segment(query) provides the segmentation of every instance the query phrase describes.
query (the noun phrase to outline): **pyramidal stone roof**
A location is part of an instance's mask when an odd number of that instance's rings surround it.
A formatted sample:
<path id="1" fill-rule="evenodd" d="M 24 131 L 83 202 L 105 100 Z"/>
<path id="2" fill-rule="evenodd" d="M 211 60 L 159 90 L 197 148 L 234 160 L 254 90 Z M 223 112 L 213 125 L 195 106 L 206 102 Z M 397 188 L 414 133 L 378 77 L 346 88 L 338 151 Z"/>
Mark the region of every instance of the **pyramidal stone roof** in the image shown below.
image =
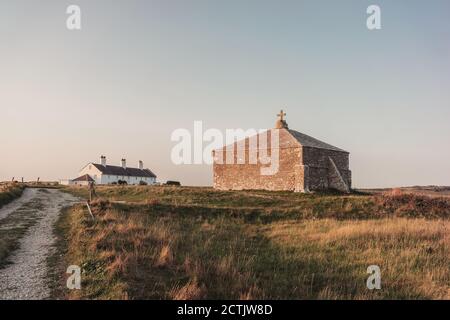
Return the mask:
<path id="1" fill-rule="evenodd" d="M 321 141 L 305 134 L 301 133 L 297 131 L 284 128 L 279 129 L 271 129 L 256 135 L 258 140 L 260 143 L 263 139 L 267 139 L 267 147 L 270 148 L 271 144 L 271 138 L 275 133 L 276 130 L 279 135 L 279 149 L 291 148 L 306 147 L 330 150 L 339 152 L 343 152 L 348 153 L 348 152 L 344 150 Z M 249 149 L 249 140 L 256 138 L 255 136 L 251 136 L 231 144 L 225 146 L 215 150 L 220 151 L 231 150 L 232 145 L 237 145 L 237 149 Z M 261 146 L 257 147 L 261 149 Z M 243 143 L 245 139 L 245 144 Z"/>
<path id="2" fill-rule="evenodd" d="M 326 143 L 307 135 L 294 130 L 286 129 L 284 130 L 287 130 L 294 137 L 301 146 L 308 147 L 337 151 L 342 152 L 348 152 L 344 150 Z"/>
<path id="3" fill-rule="evenodd" d="M 284 118 L 286 114 L 281 110 L 280 114 L 278 114 L 279 118 L 276 123 L 274 129 L 270 129 L 265 132 L 256 134 L 259 142 L 263 139 L 267 139 L 267 145 L 270 149 L 270 143 L 271 137 L 277 130 L 279 135 L 279 148 L 281 149 L 285 148 L 306 147 L 329 150 L 348 153 L 348 152 L 344 150 L 297 131 L 289 129 L 287 123 Z M 247 149 L 249 146 L 248 140 L 256 138 L 254 136 L 245 138 L 245 143 L 246 144 L 242 143 L 244 140 L 241 140 L 229 145 L 223 147 L 216 150 L 217 151 L 223 151 L 230 148 L 231 146 L 236 144 L 238 149 L 245 145 L 244 149 Z"/>

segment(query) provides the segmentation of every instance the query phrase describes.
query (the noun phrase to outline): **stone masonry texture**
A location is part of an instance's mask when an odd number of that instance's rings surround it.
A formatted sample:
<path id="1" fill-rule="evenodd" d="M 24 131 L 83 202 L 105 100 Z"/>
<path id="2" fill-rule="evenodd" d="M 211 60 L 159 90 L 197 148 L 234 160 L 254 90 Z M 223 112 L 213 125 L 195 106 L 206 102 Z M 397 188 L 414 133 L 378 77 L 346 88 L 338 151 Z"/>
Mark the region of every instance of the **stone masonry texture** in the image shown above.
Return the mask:
<path id="1" fill-rule="evenodd" d="M 322 142 L 318 140 L 287 128 L 287 124 L 285 122 L 278 125 L 281 129 L 270 129 L 266 135 L 257 134 L 258 143 L 267 138 L 267 143 L 264 148 L 250 143 L 249 138 L 226 147 L 213 151 L 213 172 L 214 188 L 221 190 L 262 190 L 308 192 L 316 190 L 335 189 L 345 192 L 349 191 L 351 187 L 351 172 L 349 168 L 349 153 L 345 151 Z M 265 154 L 270 156 L 272 152 L 278 152 L 278 170 L 270 175 L 262 175 L 261 168 L 271 166 L 254 160 Z M 270 137 L 275 134 L 279 142 L 272 151 Z"/>

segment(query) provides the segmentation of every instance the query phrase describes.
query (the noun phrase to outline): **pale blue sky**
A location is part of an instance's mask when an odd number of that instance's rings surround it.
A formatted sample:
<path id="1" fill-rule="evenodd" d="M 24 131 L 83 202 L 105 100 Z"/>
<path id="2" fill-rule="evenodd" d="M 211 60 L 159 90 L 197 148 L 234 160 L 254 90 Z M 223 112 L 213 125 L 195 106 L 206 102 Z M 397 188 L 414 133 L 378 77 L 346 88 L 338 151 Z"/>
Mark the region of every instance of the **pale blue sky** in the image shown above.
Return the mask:
<path id="1" fill-rule="evenodd" d="M 142 159 L 162 180 L 170 179 L 193 185 L 210 185 L 212 167 L 195 165 L 175 166 L 170 161 L 171 132 L 179 127 L 192 130 L 194 120 L 202 120 L 206 128 L 272 128 L 280 106 L 286 110 L 289 127 L 350 151 L 354 186 L 371 187 L 429 184 L 450 185 L 450 2 L 446 0 L 417 1 L 405 0 L 375 1 L 354 0 L 334 1 L 238 1 L 234 0 L 124 1 L 42 1 L 0 0 L 0 139 L 1 153 L 0 180 L 9 180 L 12 176 L 45 179 L 73 178 L 85 163 L 98 160 L 101 154 L 106 155 L 109 163 L 119 164 L 121 158 L 126 157 L 130 166 Z M 377 3 L 382 9 L 382 31 L 369 31 L 366 27 L 366 7 Z M 71 4 L 80 5 L 82 12 L 82 31 L 66 30 L 66 7 Z"/>

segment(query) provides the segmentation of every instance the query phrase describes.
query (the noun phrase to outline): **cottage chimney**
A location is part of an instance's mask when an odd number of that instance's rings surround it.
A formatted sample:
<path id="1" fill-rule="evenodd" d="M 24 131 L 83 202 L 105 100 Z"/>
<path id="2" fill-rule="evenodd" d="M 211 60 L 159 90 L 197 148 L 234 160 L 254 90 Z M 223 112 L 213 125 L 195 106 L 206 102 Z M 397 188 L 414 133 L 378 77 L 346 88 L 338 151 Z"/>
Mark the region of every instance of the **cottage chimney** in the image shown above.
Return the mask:
<path id="1" fill-rule="evenodd" d="M 102 155 L 101 158 L 101 165 L 105 167 L 106 167 L 106 157 Z"/>
<path id="2" fill-rule="evenodd" d="M 126 169 L 126 159 L 123 159 L 121 160 L 122 168 Z"/>
<path id="3" fill-rule="evenodd" d="M 139 163 L 139 169 L 142 170 L 144 169 L 143 165 L 143 161 L 140 160 Z"/>

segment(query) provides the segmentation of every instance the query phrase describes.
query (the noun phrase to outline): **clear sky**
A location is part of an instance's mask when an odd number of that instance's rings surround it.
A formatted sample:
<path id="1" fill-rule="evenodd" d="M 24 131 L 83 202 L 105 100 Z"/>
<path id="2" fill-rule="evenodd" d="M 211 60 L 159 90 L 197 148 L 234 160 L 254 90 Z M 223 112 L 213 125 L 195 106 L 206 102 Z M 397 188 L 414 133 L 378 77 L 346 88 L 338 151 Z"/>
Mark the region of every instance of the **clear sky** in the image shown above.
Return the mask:
<path id="1" fill-rule="evenodd" d="M 170 134 L 177 128 L 193 129 L 194 120 L 202 120 L 206 128 L 272 128 L 280 107 L 286 111 L 289 127 L 350 151 L 354 187 L 371 187 L 437 184 L 450 186 L 450 0 L 414 1 L 410 0 L 276 1 L 252 0 L 70 1 L 0 0 L 0 181 L 15 178 L 56 180 L 62 178 L 74 178 L 83 165 L 106 154 L 109 163 L 119 164 L 123 156 L 135 167 L 140 159 L 163 180 L 170 179 L 191 185 L 211 185 L 213 169 L 206 165 L 173 165 L 169 154 L 175 143 L 170 141 Z M 80 5 L 82 12 L 82 31 L 69 31 L 66 27 L 66 7 L 72 4 Z M 366 9 L 371 3 L 381 6 L 382 30 L 369 31 L 366 26 Z"/>

